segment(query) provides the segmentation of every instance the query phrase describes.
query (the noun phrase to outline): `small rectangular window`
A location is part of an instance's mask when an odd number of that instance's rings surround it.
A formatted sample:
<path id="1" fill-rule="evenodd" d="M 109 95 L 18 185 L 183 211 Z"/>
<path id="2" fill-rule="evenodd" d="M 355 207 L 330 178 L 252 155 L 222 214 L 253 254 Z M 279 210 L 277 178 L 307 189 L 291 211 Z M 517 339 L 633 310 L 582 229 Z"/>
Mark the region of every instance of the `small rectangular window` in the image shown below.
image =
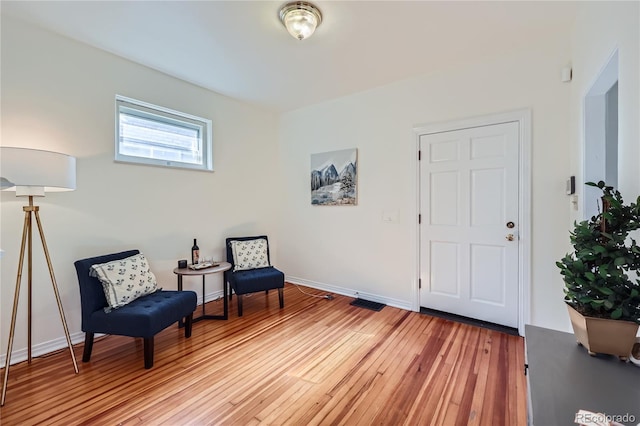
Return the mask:
<path id="1" fill-rule="evenodd" d="M 116 95 L 116 138 L 115 161 L 210 171 L 213 171 L 211 120 L 201 118 L 118 95 Z"/>

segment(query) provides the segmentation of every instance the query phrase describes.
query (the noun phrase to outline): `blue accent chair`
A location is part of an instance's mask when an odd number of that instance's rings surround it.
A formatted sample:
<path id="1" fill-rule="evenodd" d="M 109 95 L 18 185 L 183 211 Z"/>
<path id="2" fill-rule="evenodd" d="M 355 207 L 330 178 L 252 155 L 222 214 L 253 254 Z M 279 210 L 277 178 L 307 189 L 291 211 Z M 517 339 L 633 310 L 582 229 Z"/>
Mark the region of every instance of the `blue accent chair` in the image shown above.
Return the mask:
<path id="1" fill-rule="evenodd" d="M 231 301 L 233 292 L 237 297 L 238 316 L 243 316 L 243 307 L 242 298 L 244 294 L 253 293 L 263 291 L 268 295 L 268 291 L 272 289 L 278 289 L 279 305 L 281 309 L 284 308 L 284 273 L 280 271 L 272 266 L 254 269 L 234 271 L 235 268 L 231 241 L 247 241 L 257 239 L 263 239 L 267 240 L 267 256 L 270 265 L 271 263 L 269 255 L 268 240 L 267 236 L 252 236 L 250 237 L 232 237 L 226 239 L 226 248 L 227 262 L 231 263 L 232 267 L 224 273 L 224 281 L 230 286 L 229 297 Z"/>
<path id="2" fill-rule="evenodd" d="M 106 313 L 104 309 L 108 304 L 104 294 L 103 287 L 98 278 L 89 276 L 89 272 L 92 265 L 122 259 L 139 254 L 139 250 L 132 250 L 79 260 L 74 263 L 80 288 L 82 319 L 82 330 L 85 334 L 85 342 L 82 362 L 89 362 L 93 345 L 94 333 L 100 333 L 144 338 L 144 363 L 145 369 L 153 368 L 154 344 L 154 336 L 162 330 L 184 318 L 185 322 L 185 338 L 191 337 L 193 313 L 197 304 L 197 297 L 194 291 L 157 291 L 139 298 L 126 305 Z"/>

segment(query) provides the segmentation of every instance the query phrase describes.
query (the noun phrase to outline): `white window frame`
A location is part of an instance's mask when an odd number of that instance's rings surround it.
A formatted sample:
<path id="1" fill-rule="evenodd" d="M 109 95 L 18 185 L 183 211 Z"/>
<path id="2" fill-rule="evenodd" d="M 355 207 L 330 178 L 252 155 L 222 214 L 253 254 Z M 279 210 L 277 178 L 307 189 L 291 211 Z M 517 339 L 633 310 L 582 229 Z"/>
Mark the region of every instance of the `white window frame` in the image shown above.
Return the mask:
<path id="1" fill-rule="evenodd" d="M 116 94 L 115 111 L 115 161 L 138 164 L 206 171 L 213 171 L 212 126 L 212 121 L 207 119 L 188 114 Z M 170 161 L 151 157 L 130 155 L 121 153 L 120 113 L 125 111 L 132 115 L 137 115 L 146 119 L 165 124 L 174 124 L 188 128 L 197 129 L 200 135 L 200 148 L 202 152 L 201 161 L 197 163 L 182 162 L 174 160 Z"/>

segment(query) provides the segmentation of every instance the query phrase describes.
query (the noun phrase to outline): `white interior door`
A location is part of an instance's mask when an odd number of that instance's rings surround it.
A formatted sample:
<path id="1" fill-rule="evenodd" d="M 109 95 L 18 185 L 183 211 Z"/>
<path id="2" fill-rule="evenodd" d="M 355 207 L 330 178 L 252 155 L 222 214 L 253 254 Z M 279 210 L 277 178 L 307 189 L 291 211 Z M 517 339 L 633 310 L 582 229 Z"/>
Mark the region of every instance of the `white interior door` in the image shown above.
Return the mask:
<path id="1" fill-rule="evenodd" d="M 518 327 L 518 253 L 519 127 L 517 122 L 506 123 L 444 132 L 420 136 L 420 211 L 421 215 L 420 236 L 420 306 L 512 327 Z"/>

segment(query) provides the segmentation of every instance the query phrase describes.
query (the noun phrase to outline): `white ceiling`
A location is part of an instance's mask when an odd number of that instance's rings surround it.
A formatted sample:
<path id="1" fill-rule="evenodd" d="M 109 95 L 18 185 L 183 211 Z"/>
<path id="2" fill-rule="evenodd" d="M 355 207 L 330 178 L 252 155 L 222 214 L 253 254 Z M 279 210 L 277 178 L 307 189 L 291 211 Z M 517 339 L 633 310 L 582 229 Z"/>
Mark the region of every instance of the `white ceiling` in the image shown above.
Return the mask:
<path id="1" fill-rule="evenodd" d="M 504 55 L 527 46 L 542 37 L 553 36 L 571 26 L 579 4 L 575 2 L 515 1 L 511 2 L 461 1 L 315 1 L 323 14 L 323 22 L 311 38 L 300 42 L 289 35 L 278 19 L 278 9 L 285 1 L 1 1 L 1 13 L 32 23 L 222 94 L 278 111 L 285 111 L 346 95 L 414 76 L 459 66 L 493 56 Z"/>

